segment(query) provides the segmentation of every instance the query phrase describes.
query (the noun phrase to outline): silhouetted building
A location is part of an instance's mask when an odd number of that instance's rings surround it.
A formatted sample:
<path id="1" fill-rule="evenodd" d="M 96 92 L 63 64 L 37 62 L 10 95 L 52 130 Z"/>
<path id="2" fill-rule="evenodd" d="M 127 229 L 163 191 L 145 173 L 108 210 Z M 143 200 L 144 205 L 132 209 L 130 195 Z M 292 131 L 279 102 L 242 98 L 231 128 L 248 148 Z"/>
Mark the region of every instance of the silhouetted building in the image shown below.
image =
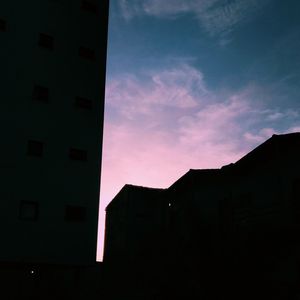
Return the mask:
<path id="1" fill-rule="evenodd" d="M 125 185 L 106 208 L 106 223 L 105 246 L 105 260 L 124 260 L 132 262 L 149 260 L 157 257 L 157 253 L 160 253 L 161 239 L 163 239 L 167 229 L 167 204 L 163 197 L 164 193 L 164 189 L 159 189 L 130 185 Z"/>
<path id="2" fill-rule="evenodd" d="M 86 266 L 95 265 L 97 236 L 103 117 L 105 81 L 108 12 L 108 0 L 44 1 L 31 0 L 27 1 L 0 1 L 0 24 L 1 98 L 0 121 L 1 134 L 0 177 L 1 181 L 0 198 L 0 228 L 1 238 L 0 263 L 9 263 L 36 266 L 47 265 L 74 266 Z M 31 275 L 39 272 L 37 266 Z M 31 274 L 30 266 L 25 277 Z"/>
<path id="3" fill-rule="evenodd" d="M 299 175 L 300 159 L 299 155 L 300 147 L 300 132 L 282 135 L 275 135 L 235 163 L 224 170 L 232 182 L 231 190 L 220 207 L 220 217 L 222 221 L 224 248 L 228 257 L 232 258 L 231 268 L 237 272 L 235 278 L 239 277 L 241 289 L 250 289 L 249 298 L 260 296 L 265 299 L 284 299 L 300 294 L 299 286 L 300 280 L 299 262 L 300 258 L 299 254 L 300 238 L 299 216 L 297 211 L 300 201 L 299 194 L 300 186 Z M 260 289 L 262 294 L 257 293 Z"/>
<path id="4" fill-rule="evenodd" d="M 167 206 L 167 223 L 168 233 L 166 239 L 167 251 L 162 251 L 157 272 L 164 274 L 166 281 L 158 279 L 152 283 L 158 290 L 156 294 L 162 299 L 174 297 L 194 299 L 298 299 L 300 295 L 300 203 L 300 156 L 300 132 L 291 134 L 275 135 L 236 162 L 218 169 L 202 170 L 191 170 L 164 191 L 163 215 Z M 118 231 L 123 232 L 120 214 L 110 214 L 111 221 L 114 225 L 115 239 L 118 240 Z M 136 226 L 131 226 L 129 236 L 137 236 L 140 229 Z M 135 248 L 142 247 L 142 243 L 132 240 Z M 111 210 L 119 203 L 115 200 L 109 205 Z M 130 245 L 124 244 L 123 253 L 130 249 Z M 142 200 L 144 193 L 142 189 L 138 198 Z M 126 197 L 126 193 L 121 191 L 122 199 Z M 111 254 L 115 245 L 110 243 Z M 157 212 L 152 216 L 161 214 Z"/>
<path id="5" fill-rule="evenodd" d="M 190 170 L 167 189 L 167 195 L 170 203 L 169 210 L 169 216 L 170 220 L 169 229 L 169 255 L 168 260 L 169 276 L 169 290 L 180 297 L 191 297 L 195 296 L 207 298 L 217 291 L 214 287 L 217 283 L 220 275 L 220 263 L 218 259 L 220 249 L 219 234 L 219 218 L 218 209 L 220 201 L 224 198 L 226 185 L 223 182 L 223 178 L 219 169 L 209 169 L 205 170 Z"/>
<path id="6" fill-rule="evenodd" d="M 170 215 L 170 234 L 171 238 L 170 249 L 175 249 L 173 253 L 175 260 L 181 262 L 174 267 L 170 263 L 170 277 L 177 288 L 176 294 L 195 295 L 209 299 L 219 299 L 224 296 L 236 299 L 286 299 L 288 294 L 294 295 L 299 294 L 299 284 L 300 280 L 299 263 L 300 259 L 299 252 L 300 240 L 298 207 L 300 186 L 299 175 L 300 158 L 298 154 L 300 150 L 300 133 L 282 135 L 275 135 L 235 163 L 216 170 L 191 170 L 170 187 L 167 192 L 171 204 Z"/>
<path id="7" fill-rule="evenodd" d="M 107 279 L 113 286 L 118 285 L 118 290 L 110 289 L 110 293 L 115 295 L 115 297 L 135 296 L 139 299 L 151 299 L 156 292 L 158 279 L 163 275 L 160 271 L 161 259 L 166 250 L 167 226 L 168 219 L 167 218 L 168 204 L 164 197 L 164 190 L 131 185 L 125 185 L 106 208 L 106 226 L 105 241 L 104 262 Z"/>

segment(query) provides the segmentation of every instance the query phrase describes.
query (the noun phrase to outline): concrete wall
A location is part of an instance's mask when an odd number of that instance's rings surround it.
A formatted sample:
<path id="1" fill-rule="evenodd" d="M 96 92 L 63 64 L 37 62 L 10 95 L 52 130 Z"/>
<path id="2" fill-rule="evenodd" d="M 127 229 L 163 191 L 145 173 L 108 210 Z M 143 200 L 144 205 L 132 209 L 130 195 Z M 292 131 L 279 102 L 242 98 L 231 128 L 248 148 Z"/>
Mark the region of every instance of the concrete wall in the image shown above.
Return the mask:
<path id="1" fill-rule="evenodd" d="M 123 188 L 108 207 L 106 211 L 106 228 L 105 251 L 104 260 L 125 260 L 133 262 L 141 260 L 143 261 L 155 258 L 162 252 L 164 247 L 162 244 L 163 237 L 167 232 L 167 203 L 163 195 L 163 190 L 159 189 L 152 189 L 127 185 Z"/>
<path id="2" fill-rule="evenodd" d="M 84 264 L 95 262 L 97 234 L 103 119 L 108 1 L 92 1 L 98 8 L 98 12 L 94 13 L 81 8 L 82 1 L 29 0 L 31 1 L 1 1 L 0 6 L 0 18 L 7 22 L 7 30 L 0 33 L 1 90 L 0 129 L 2 142 L 0 152 L 0 178 L 1 182 L 0 197 L 0 232 L 2 239 L 0 253 L 0 260 Z M 24 221 L 19 218 L 22 200 L 38 203 L 38 218 L 34 221 Z M 65 220 L 66 205 L 85 207 L 86 213 L 85 222 L 69 222 Z M 49 88 L 49 101 L 44 102 L 33 99 L 35 84 Z M 28 155 L 28 140 L 43 142 L 43 152 L 41 157 Z M 87 151 L 87 161 L 76 161 L 69 158 L 70 147 Z M 53 50 L 48 49 L 39 45 L 40 32 L 53 37 Z M 75 100 L 77 96 L 92 100 L 92 109 L 76 108 Z M 80 46 L 94 49 L 95 59 L 91 60 L 78 56 Z"/>

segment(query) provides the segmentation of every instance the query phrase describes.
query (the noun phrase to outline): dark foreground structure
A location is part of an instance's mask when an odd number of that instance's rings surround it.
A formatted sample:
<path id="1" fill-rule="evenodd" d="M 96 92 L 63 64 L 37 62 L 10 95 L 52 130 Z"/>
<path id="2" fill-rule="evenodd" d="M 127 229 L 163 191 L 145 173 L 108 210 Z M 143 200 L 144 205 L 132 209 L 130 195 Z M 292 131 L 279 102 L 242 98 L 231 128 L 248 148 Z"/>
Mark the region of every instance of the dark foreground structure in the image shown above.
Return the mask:
<path id="1" fill-rule="evenodd" d="M 111 283 L 111 299 L 119 299 L 121 293 L 124 299 L 225 299 L 300 299 L 300 132 L 282 135 L 275 135 L 235 163 L 214 170 L 190 170 L 170 187 L 164 190 L 150 189 L 126 185 L 107 207 L 107 225 L 104 267 L 108 274 L 108 287 Z M 121 288 L 116 290 L 113 285 Z"/>
<path id="2" fill-rule="evenodd" d="M 105 280 L 108 299 L 155 299 L 159 287 L 157 285 L 160 280 L 165 280 L 167 274 L 162 272 L 162 266 L 165 261 L 162 254 L 166 252 L 167 225 L 168 205 L 164 198 L 164 190 L 148 188 L 130 185 L 125 185 L 114 199 L 107 207 L 105 246 L 104 260 Z"/>
<path id="3" fill-rule="evenodd" d="M 0 119 L 1 136 L 0 159 L 0 234 L 1 238 L 0 257 L 0 299 L 92 299 L 91 295 L 98 285 L 101 268 L 96 262 L 98 215 L 105 80 L 108 13 L 109 5 L 108 0 L 30 0 L 22 1 L 0 1 L 0 43 L 1 83 L 0 96 L 1 100 Z"/>

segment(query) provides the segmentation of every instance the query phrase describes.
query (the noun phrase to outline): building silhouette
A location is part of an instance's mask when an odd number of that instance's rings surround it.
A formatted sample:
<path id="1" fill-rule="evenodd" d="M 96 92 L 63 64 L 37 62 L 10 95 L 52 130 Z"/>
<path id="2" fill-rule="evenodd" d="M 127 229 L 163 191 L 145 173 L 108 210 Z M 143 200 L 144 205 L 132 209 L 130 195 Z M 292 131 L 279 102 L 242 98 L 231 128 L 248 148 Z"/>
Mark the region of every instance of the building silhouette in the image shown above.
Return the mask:
<path id="1" fill-rule="evenodd" d="M 48 0 L 42 1 L 31 0 L 27 1 L 0 1 L 0 28 L 1 94 L 0 126 L 1 130 L 0 167 L 1 188 L 0 193 L 0 221 L 1 247 L 0 252 L 1 284 L 11 292 L 10 299 L 33 298 L 45 293 L 41 299 L 48 299 L 47 289 L 53 294 L 51 299 L 58 299 L 55 290 L 62 295 L 65 287 L 69 286 L 68 295 L 73 295 L 74 286 L 79 286 L 81 278 L 88 268 L 95 265 L 97 236 L 102 138 L 105 78 L 108 11 L 108 0 L 78 0 L 70 1 Z M 10 282 L 8 273 L 13 274 Z M 10 285 L 24 288 L 10 288 Z"/>
<path id="2" fill-rule="evenodd" d="M 167 234 L 163 241 L 166 251 L 162 251 L 154 272 L 157 276 L 157 281 L 151 281 L 152 291 L 158 299 L 174 297 L 193 299 L 300 299 L 300 273 L 299 268 L 300 254 L 300 223 L 299 219 L 300 183 L 299 167 L 300 133 L 291 134 L 275 135 L 236 162 L 218 169 L 204 170 L 190 170 L 167 189 L 163 193 L 157 200 L 162 202 L 161 207 L 167 207 L 167 214 L 163 213 L 167 227 Z M 118 215 L 107 214 L 107 223 L 116 225 L 114 231 L 118 232 L 119 225 Z M 116 197 L 107 207 L 121 206 L 121 198 Z M 147 206 L 145 198 L 141 192 L 138 197 L 141 205 Z M 152 240 L 150 234 L 148 244 L 156 244 L 157 240 L 154 233 Z M 133 226 L 131 236 L 141 229 Z M 108 243 L 106 247 L 107 257 L 112 245 Z M 164 274 L 164 280 L 159 279 L 159 274 Z M 154 278 L 153 273 L 149 272 L 149 277 Z M 131 251 L 129 245 L 126 251 Z M 103 261 L 109 265 L 109 261 Z M 133 274 L 138 277 L 138 273 Z"/>
<path id="3" fill-rule="evenodd" d="M 135 296 L 138 299 L 153 299 L 158 291 L 157 283 L 158 278 L 165 279 L 164 273 L 157 274 L 157 270 L 160 269 L 164 260 L 161 254 L 166 253 L 165 240 L 167 237 L 168 222 L 167 218 L 168 210 L 168 203 L 164 197 L 165 189 L 157 189 L 132 185 L 125 185 L 106 208 L 106 222 L 105 245 L 104 257 L 105 267 L 105 284 L 112 299 L 130 299 Z M 113 288 L 118 285 L 118 289 Z"/>
<path id="4" fill-rule="evenodd" d="M 157 243 L 152 243 L 152 241 L 159 238 L 167 228 L 166 218 L 167 214 L 167 204 L 163 197 L 164 193 L 164 189 L 157 189 L 131 185 L 125 185 L 115 197 L 113 201 L 107 206 L 106 211 L 107 220 L 106 225 L 106 250 L 104 255 L 106 260 L 114 259 L 125 260 L 129 262 L 149 260 L 155 255 L 155 252 L 162 253 L 158 248 Z M 112 221 L 116 220 L 118 223 Z"/>

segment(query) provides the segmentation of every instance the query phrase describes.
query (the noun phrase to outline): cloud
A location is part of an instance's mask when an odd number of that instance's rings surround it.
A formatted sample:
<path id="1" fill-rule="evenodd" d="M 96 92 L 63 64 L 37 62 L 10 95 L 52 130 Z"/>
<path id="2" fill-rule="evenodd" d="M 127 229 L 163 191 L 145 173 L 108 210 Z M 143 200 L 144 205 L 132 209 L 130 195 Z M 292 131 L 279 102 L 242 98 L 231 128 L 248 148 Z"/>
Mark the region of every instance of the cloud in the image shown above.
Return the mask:
<path id="1" fill-rule="evenodd" d="M 276 130 L 273 128 L 264 128 L 260 130 L 259 131 L 257 134 L 254 134 L 250 132 L 245 132 L 243 135 L 244 139 L 249 142 L 252 143 L 261 143 L 265 141 L 265 140 L 269 138 L 274 134 L 276 134 Z"/>
<path id="2" fill-rule="evenodd" d="M 257 114 L 259 119 L 260 119 L 264 122 L 275 123 L 277 123 L 283 120 L 286 120 L 290 122 L 296 122 L 299 117 L 299 112 L 296 110 L 288 109 L 290 108 L 285 109 L 276 107 L 277 108 L 273 108 L 263 109 L 262 110 L 256 109 L 252 110 L 253 113 Z"/>
<path id="3" fill-rule="evenodd" d="M 139 77 L 129 74 L 124 74 L 107 83 L 106 98 L 107 105 L 116 109 L 124 117 L 132 120 L 143 115 L 144 117 L 152 115 L 155 111 L 158 112 L 167 107 L 170 109 L 189 109 L 197 106 L 202 99 L 208 97 L 209 93 L 205 85 L 202 73 L 195 69 L 185 64 L 175 68 L 143 74 Z"/>
<path id="4" fill-rule="evenodd" d="M 129 20 L 138 15 L 141 13 L 141 6 L 139 5 L 139 1 L 132 0 L 134 1 L 126 0 L 118 0 L 119 5 L 121 10 L 122 15 L 124 19 Z"/>
<path id="5" fill-rule="evenodd" d="M 224 42 L 225 37 L 230 33 L 235 30 L 237 26 L 249 20 L 255 16 L 257 11 L 264 5 L 266 1 L 248 0 L 244 0 L 228 1 L 218 0 L 212 5 L 203 10 L 203 9 L 198 10 L 198 16 L 202 25 L 211 36 L 221 35 Z"/>
<path id="6" fill-rule="evenodd" d="M 195 16 L 199 20 L 200 24 L 209 35 L 213 37 L 220 37 L 220 45 L 225 45 L 230 42 L 229 35 L 240 25 L 254 18 L 259 10 L 266 5 L 269 0 L 234 0 L 230 1 L 224 0 L 170 0 L 166 1 L 156 0 L 119 0 L 122 15 L 125 19 L 129 20 L 137 16 L 141 16 L 145 15 L 163 18 L 176 18 L 188 13 Z"/>
<path id="7" fill-rule="evenodd" d="M 183 13 L 190 12 L 191 10 L 195 5 L 195 1 L 188 0 L 186 1 L 179 0 L 167 1 L 151 0 L 153 1 L 144 1 L 143 8 L 145 13 L 149 15 L 160 16 L 174 16 Z"/>
<path id="8" fill-rule="evenodd" d="M 184 1 L 180 0 L 165 1 L 153 0 L 119 0 L 119 4 L 123 17 L 128 20 L 134 17 L 142 15 L 146 15 L 158 17 L 175 17 L 182 13 L 187 13 L 193 11 L 197 2 L 199 1 L 188 0 Z"/>
<path id="9" fill-rule="evenodd" d="M 261 129 L 257 134 L 255 134 L 248 132 L 244 133 L 244 135 L 243 135 L 246 141 L 257 143 L 261 143 L 265 141 L 265 140 L 269 138 L 274 134 L 284 134 L 291 133 L 300 132 L 300 126 L 291 126 L 286 129 L 282 129 L 266 128 Z"/>
<path id="10" fill-rule="evenodd" d="M 140 15 L 146 15 L 158 17 L 176 17 L 183 13 L 188 13 L 197 14 L 207 10 L 216 4 L 222 2 L 219 0 L 170 0 L 166 1 L 154 0 L 119 0 L 119 4 L 124 17 L 126 17 L 123 12 L 128 13 L 128 9 L 131 13 L 130 18 Z"/>
<path id="11" fill-rule="evenodd" d="M 285 118 L 294 119 L 299 117 L 299 113 L 296 111 L 294 111 L 289 109 L 282 112 L 276 111 L 274 111 L 269 113 L 266 118 L 267 121 L 277 121 Z"/>
<path id="12" fill-rule="evenodd" d="M 241 127 L 238 121 L 238 119 L 246 115 L 248 118 L 250 114 L 249 104 L 245 101 L 237 101 L 234 96 L 225 101 L 220 103 L 210 103 L 195 113 L 194 116 L 186 121 L 185 116 L 181 120 L 181 126 L 180 128 L 182 143 L 187 144 L 191 144 L 199 147 L 200 144 L 208 144 L 213 145 L 220 144 L 238 134 Z"/>

